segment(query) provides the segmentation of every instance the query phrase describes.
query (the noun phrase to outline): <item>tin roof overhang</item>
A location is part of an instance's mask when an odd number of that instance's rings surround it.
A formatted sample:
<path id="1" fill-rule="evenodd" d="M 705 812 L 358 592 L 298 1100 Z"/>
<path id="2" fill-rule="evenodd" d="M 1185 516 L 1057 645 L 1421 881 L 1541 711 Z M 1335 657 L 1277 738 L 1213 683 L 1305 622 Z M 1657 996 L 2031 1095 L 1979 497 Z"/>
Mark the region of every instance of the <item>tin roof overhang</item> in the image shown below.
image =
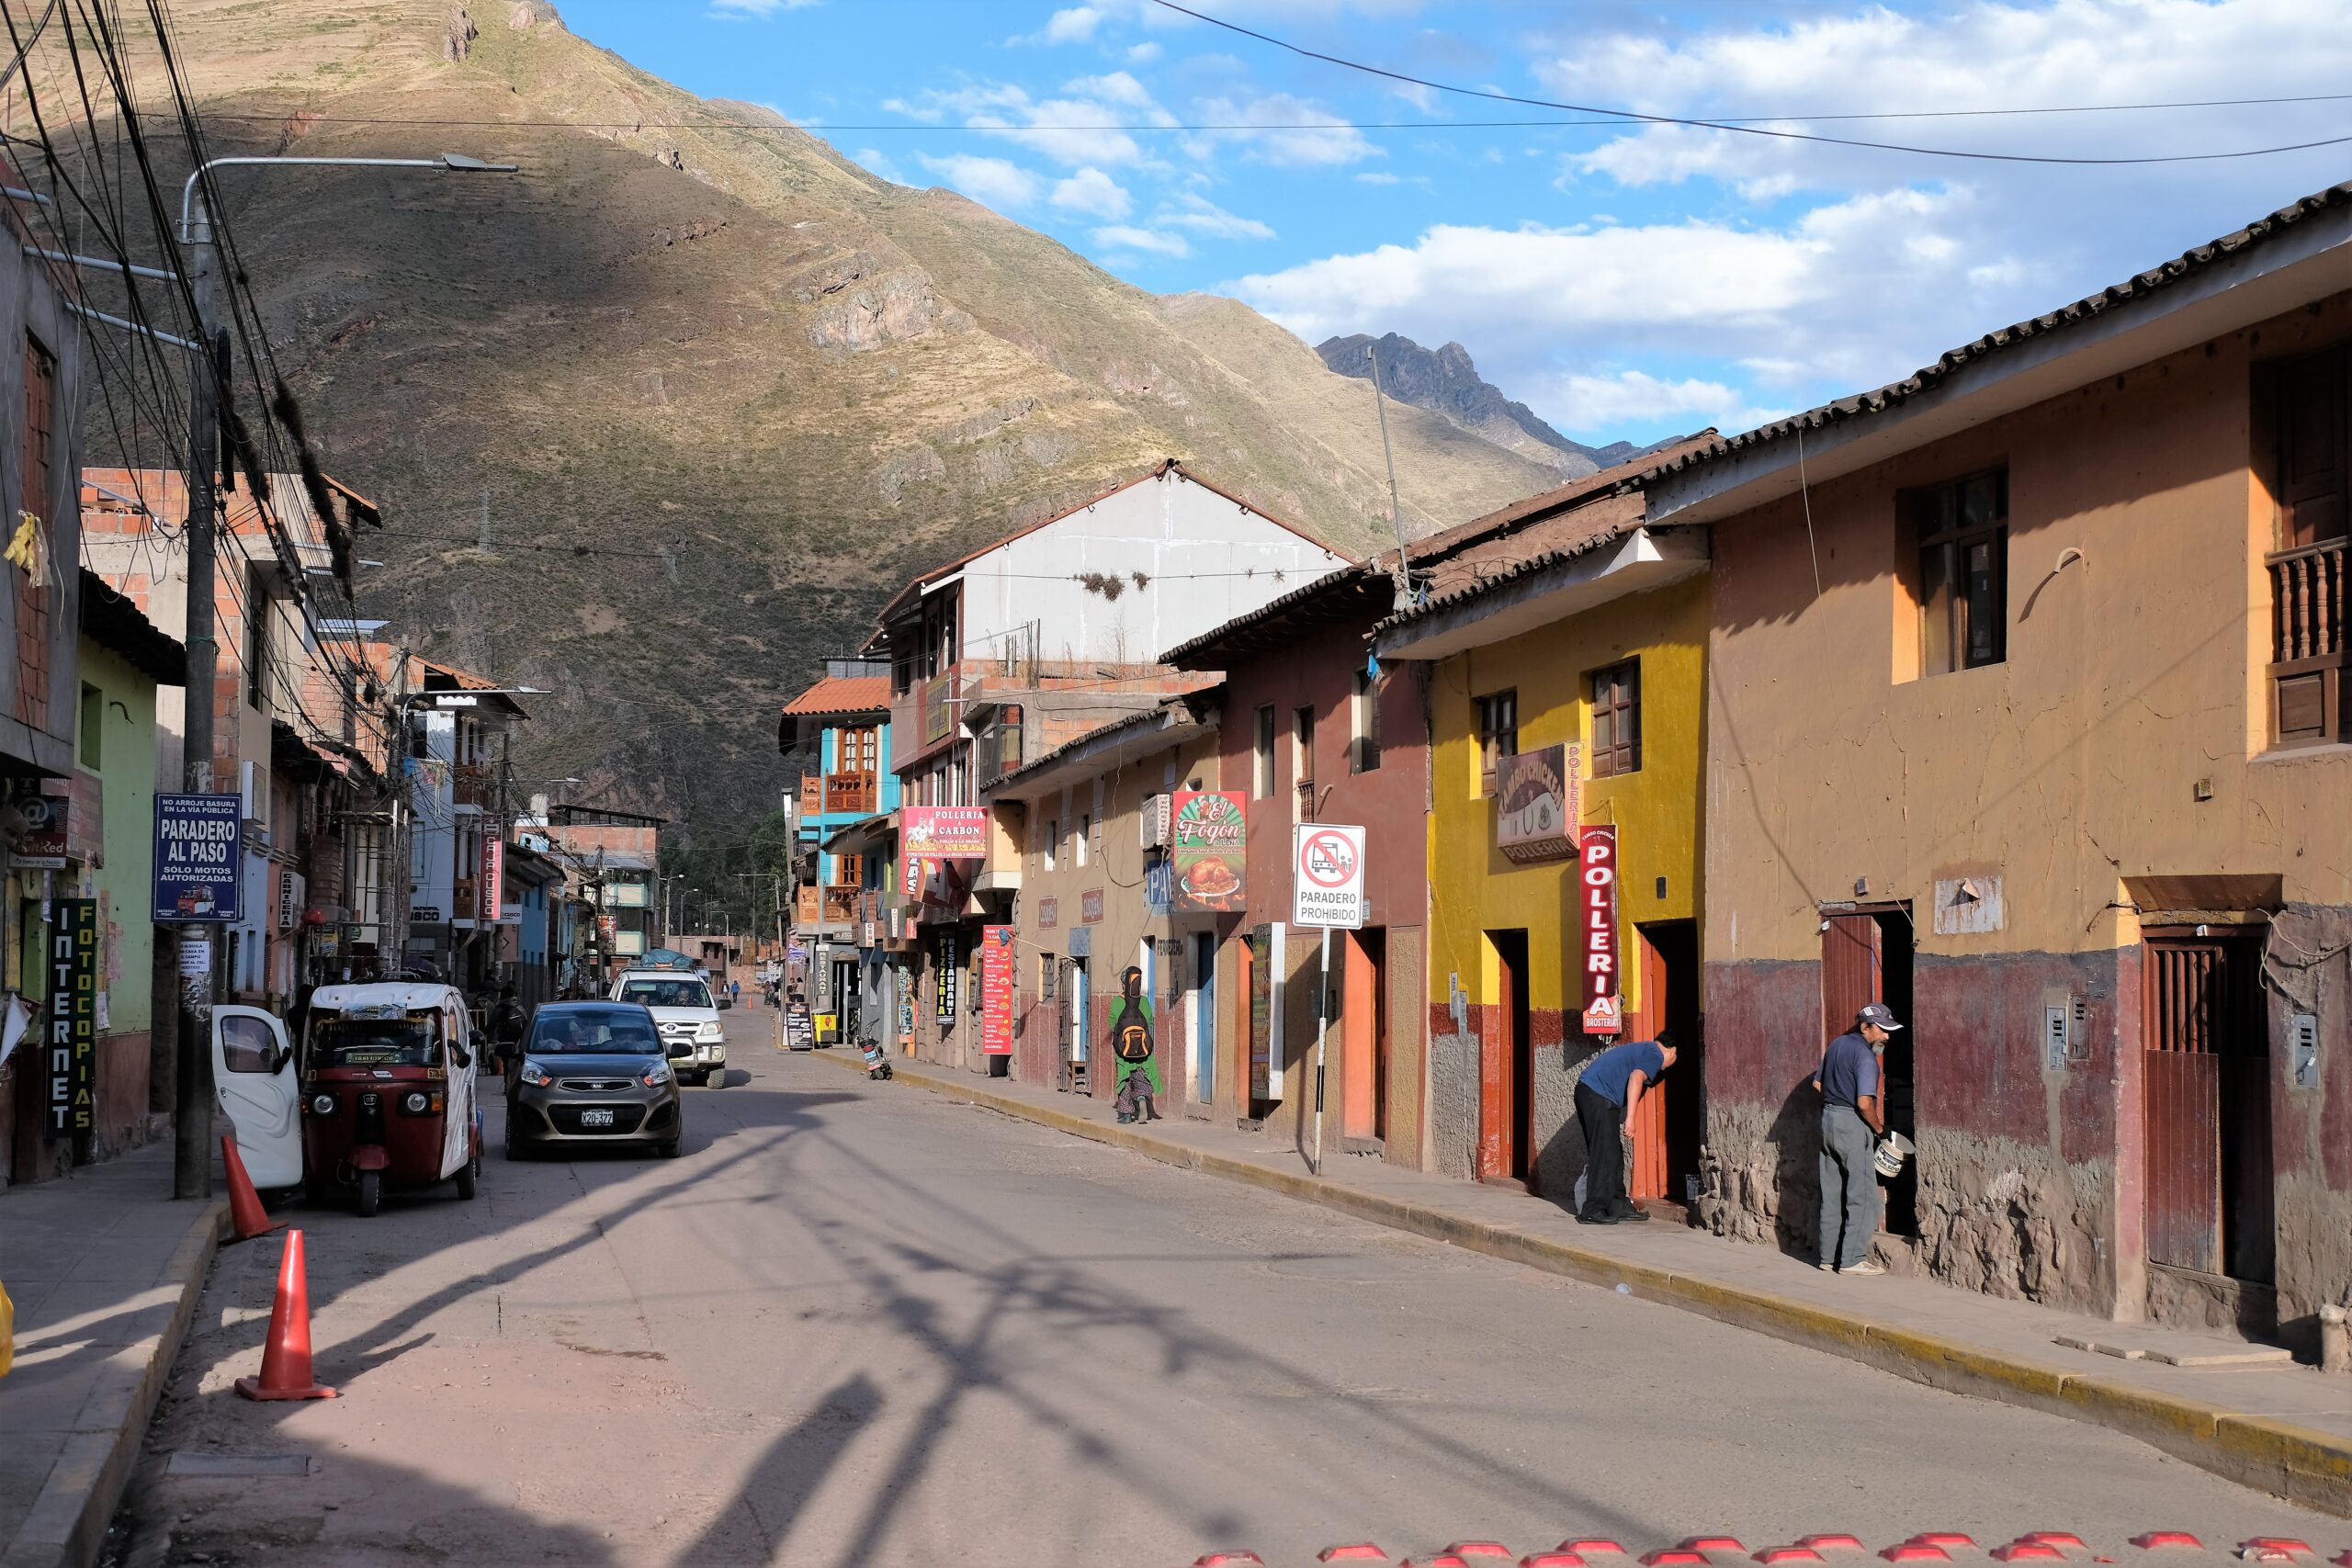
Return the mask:
<path id="1" fill-rule="evenodd" d="M 1215 715 L 1196 716 L 1184 702 L 1177 702 L 1120 720 L 1080 737 L 1032 763 L 997 780 L 984 793 L 988 800 L 1033 801 L 1058 792 L 1068 784 L 1091 778 L 1106 770 L 1165 751 L 1216 728 Z"/>
<path id="2" fill-rule="evenodd" d="M 1897 455 L 2267 320 L 2352 287 L 2352 185 L 2335 186 L 2125 283 L 1959 348 L 1907 379 L 1734 437 L 1667 465 L 1647 484 L 1650 523 L 1710 524 L 1876 464 Z"/>
<path id="3" fill-rule="evenodd" d="M 1512 637 L 1611 601 L 1686 580 L 1708 570 L 1709 543 L 1703 529 L 1658 532 L 1639 527 L 1585 547 L 1532 562 L 1511 574 L 1427 605 L 1382 631 L 1374 647 L 1382 660 L 1433 660 Z"/>

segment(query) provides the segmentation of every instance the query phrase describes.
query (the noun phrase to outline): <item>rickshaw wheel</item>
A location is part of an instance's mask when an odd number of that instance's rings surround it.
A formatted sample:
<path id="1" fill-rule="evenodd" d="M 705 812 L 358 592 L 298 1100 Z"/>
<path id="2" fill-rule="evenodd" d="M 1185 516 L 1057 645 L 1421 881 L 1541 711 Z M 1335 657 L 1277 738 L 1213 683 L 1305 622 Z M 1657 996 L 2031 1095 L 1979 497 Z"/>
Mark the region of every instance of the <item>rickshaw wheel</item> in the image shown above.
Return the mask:
<path id="1" fill-rule="evenodd" d="M 374 1170 L 365 1170 L 358 1173 L 356 1212 L 362 1217 L 372 1217 L 379 1212 L 381 1195 L 381 1173 Z"/>
<path id="2" fill-rule="evenodd" d="M 481 1168 L 481 1154 L 477 1149 L 455 1177 L 457 1196 L 462 1201 L 470 1201 L 476 1199 Z"/>

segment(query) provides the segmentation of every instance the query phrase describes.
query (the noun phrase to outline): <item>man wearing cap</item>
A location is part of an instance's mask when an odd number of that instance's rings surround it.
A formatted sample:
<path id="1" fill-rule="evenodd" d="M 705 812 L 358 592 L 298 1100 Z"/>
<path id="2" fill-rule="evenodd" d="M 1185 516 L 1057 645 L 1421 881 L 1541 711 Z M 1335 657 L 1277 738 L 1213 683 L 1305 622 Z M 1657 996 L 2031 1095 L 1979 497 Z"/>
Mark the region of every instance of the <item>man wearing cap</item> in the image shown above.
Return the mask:
<path id="1" fill-rule="evenodd" d="M 1823 1097 L 1820 1172 L 1821 1198 L 1819 1267 L 1823 1271 L 1868 1276 L 1885 1274 L 1885 1267 L 1871 1259 L 1868 1253 L 1878 1222 L 1879 1190 L 1873 1157 L 1876 1140 L 1885 1134 L 1880 1055 L 1892 1032 L 1903 1027 L 1885 1005 L 1874 1001 L 1860 1010 L 1854 1029 L 1830 1041 L 1814 1083 Z"/>
<path id="2" fill-rule="evenodd" d="M 1632 1203 L 1624 1192 L 1623 1143 L 1633 1135 L 1634 1112 L 1642 1095 L 1677 1060 L 1677 1045 L 1671 1032 L 1661 1031 L 1655 1041 L 1628 1042 L 1608 1048 L 1588 1061 L 1577 1079 L 1574 1099 L 1587 1147 L 1586 1198 L 1577 1215 L 1581 1224 L 1612 1224 L 1646 1221 L 1649 1216 Z"/>

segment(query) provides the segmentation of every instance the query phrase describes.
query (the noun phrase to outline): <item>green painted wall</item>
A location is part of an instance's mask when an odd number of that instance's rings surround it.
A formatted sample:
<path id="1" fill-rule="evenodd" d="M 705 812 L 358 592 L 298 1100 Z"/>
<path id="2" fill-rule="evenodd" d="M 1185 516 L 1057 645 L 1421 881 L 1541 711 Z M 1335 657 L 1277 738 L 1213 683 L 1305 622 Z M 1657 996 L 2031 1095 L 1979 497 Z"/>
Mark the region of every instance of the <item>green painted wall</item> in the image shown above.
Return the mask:
<path id="1" fill-rule="evenodd" d="M 105 866 L 86 874 L 89 890 L 101 898 L 107 931 L 104 983 L 108 996 L 107 1034 L 144 1032 L 152 1025 L 153 929 L 151 917 L 153 800 L 157 762 L 154 681 L 85 636 L 78 645 L 82 684 L 97 688 L 97 773 L 101 781 Z M 89 735 L 77 725 L 75 759 L 85 773 Z M 82 705 L 85 723 L 93 705 Z"/>

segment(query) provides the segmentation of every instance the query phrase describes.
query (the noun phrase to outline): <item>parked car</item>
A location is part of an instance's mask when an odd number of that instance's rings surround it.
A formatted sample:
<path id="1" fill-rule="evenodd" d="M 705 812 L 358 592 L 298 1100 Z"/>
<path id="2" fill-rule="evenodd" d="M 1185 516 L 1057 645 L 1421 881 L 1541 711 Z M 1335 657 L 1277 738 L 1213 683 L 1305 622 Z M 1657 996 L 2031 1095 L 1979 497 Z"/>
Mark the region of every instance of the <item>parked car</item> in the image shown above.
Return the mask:
<path id="1" fill-rule="evenodd" d="M 727 1048 L 723 1027 L 708 983 L 695 975 L 673 970 L 625 971 L 614 983 L 610 999 L 640 1005 L 651 1010 L 665 1044 L 689 1043 L 691 1055 L 676 1061 L 676 1070 L 689 1081 L 724 1087 L 727 1077 Z"/>
<path id="2" fill-rule="evenodd" d="M 679 1155 L 683 1133 L 682 1102 L 672 1056 L 691 1056 L 694 1047 L 687 1041 L 665 1042 L 651 1011 L 635 1002 L 549 1002 L 539 1007 L 506 1079 L 508 1157 L 519 1160 L 544 1147 L 631 1141 L 648 1144 L 664 1158 Z"/>

